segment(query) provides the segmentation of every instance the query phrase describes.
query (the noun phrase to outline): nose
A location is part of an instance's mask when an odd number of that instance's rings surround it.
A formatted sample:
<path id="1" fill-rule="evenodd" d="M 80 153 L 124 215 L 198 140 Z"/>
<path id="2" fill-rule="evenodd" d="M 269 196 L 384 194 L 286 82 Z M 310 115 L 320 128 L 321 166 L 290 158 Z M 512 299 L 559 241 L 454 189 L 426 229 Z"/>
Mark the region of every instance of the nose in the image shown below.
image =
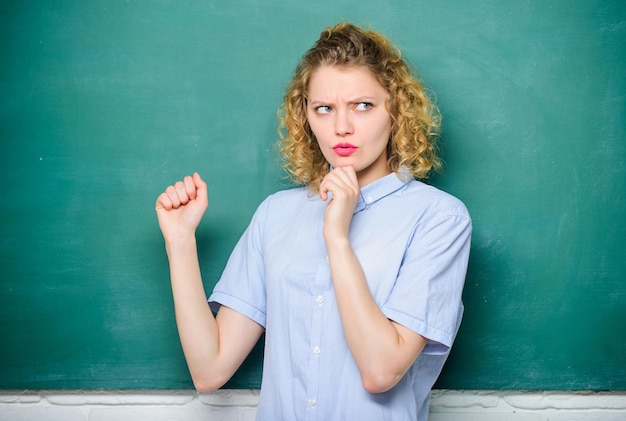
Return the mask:
<path id="1" fill-rule="evenodd" d="M 335 130 L 336 134 L 340 136 L 344 136 L 348 134 L 352 134 L 354 132 L 354 128 L 351 117 L 349 111 L 345 110 L 339 110 L 335 115 Z"/>

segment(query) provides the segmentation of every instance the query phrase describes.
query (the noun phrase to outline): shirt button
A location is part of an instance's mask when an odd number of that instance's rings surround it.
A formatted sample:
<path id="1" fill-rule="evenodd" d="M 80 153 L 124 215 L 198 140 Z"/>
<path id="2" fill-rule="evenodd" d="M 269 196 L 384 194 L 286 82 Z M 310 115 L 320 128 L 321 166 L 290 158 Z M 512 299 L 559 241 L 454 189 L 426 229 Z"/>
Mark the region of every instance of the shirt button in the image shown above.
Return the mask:
<path id="1" fill-rule="evenodd" d="M 317 403 L 316 399 L 312 398 L 308 400 L 308 402 L 310 406 L 315 406 Z"/>
<path id="2" fill-rule="evenodd" d="M 316 297 L 316 301 L 319 305 L 320 304 L 324 303 L 324 296 L 320 295 Z"/>
<path id="3" fill-rule="evenodd" d="M 315 346 L 313 349 L 314 354 L 319 355 L 321 352 L 321 350 L 319 346 Z"/>
<path id="4" fill-rule="evenodd" d="M 372 197 L 368 195 L 365 199 L 366 204 L 371 204 L 372 202 Z"/>

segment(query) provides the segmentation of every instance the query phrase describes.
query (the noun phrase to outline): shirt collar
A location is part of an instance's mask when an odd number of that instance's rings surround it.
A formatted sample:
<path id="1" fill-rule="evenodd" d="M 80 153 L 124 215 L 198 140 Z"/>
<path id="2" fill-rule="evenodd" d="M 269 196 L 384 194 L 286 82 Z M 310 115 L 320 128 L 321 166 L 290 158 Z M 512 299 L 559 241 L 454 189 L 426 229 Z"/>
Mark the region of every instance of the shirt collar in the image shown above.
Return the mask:
<path id="1" fill-rule="evenodd" d="M 405 169 L 401 169 L 396 173 L 392 173 L 373 182 L 361 188 L 361 193 L 356 206 L 354 213 L 356 213 L 366 209 L 373 204 L 387 196 L 402 188 L 412 180 L 413 178 L 410 172 Z"/>

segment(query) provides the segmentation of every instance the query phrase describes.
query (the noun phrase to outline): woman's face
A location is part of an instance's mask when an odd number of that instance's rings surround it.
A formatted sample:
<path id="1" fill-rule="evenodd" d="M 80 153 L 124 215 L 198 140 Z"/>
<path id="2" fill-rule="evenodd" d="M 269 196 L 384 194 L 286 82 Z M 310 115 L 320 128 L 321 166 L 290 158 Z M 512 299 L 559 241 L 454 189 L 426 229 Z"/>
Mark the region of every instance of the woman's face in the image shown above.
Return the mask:
<path id="1" fill-rule="evenodd" d="M 366 185 L 390 173 L 387 163 L 386 147 L 390 137 L 392 123 L 386 105 L 390 95 L 379 83 L 369 70 L 359 67 L 321 66 L 312 73 L 308 87 L 307 118 L 324 157 L 333 167 L 352 166 L 356 171 L 360 186 Z"/>

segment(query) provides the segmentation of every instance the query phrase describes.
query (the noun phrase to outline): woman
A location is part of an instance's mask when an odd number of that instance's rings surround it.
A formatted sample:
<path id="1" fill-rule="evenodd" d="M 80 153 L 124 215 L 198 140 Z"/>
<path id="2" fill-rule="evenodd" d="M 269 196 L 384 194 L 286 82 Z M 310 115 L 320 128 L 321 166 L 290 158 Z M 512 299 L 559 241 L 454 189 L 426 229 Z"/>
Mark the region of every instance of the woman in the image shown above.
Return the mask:
<path id="1" fill-rule="evenodd" d="M 287 171 L 301 187 L 272 194 L 260 206 L 234 250 L 209 300 L 216 316 L 210 311 L 202 286 L 194 233 L 208 204 L 206 184 L 197 173 L 167 188 L 158 198 L 156 208 L 169 260 L 177 323 L 184 352 L 196 388 L 202 392 L 219 388 L 232 376 L 262 334 L 266 332 L 263 376 L 257 418 L 261 420 L 427 420 L 430 390 L 440 372 L 456 334 L 463 311 L 461 297 L 470 247 L 471 221 L 464 205 L 452 196 L 417 181 L 440 167 L 436 144 L 439 125 L 438 112 L 391 43 L 380 34 L 345 23 L 326 29 L 298 65 L 281 109 L 281 149 Z"/>

